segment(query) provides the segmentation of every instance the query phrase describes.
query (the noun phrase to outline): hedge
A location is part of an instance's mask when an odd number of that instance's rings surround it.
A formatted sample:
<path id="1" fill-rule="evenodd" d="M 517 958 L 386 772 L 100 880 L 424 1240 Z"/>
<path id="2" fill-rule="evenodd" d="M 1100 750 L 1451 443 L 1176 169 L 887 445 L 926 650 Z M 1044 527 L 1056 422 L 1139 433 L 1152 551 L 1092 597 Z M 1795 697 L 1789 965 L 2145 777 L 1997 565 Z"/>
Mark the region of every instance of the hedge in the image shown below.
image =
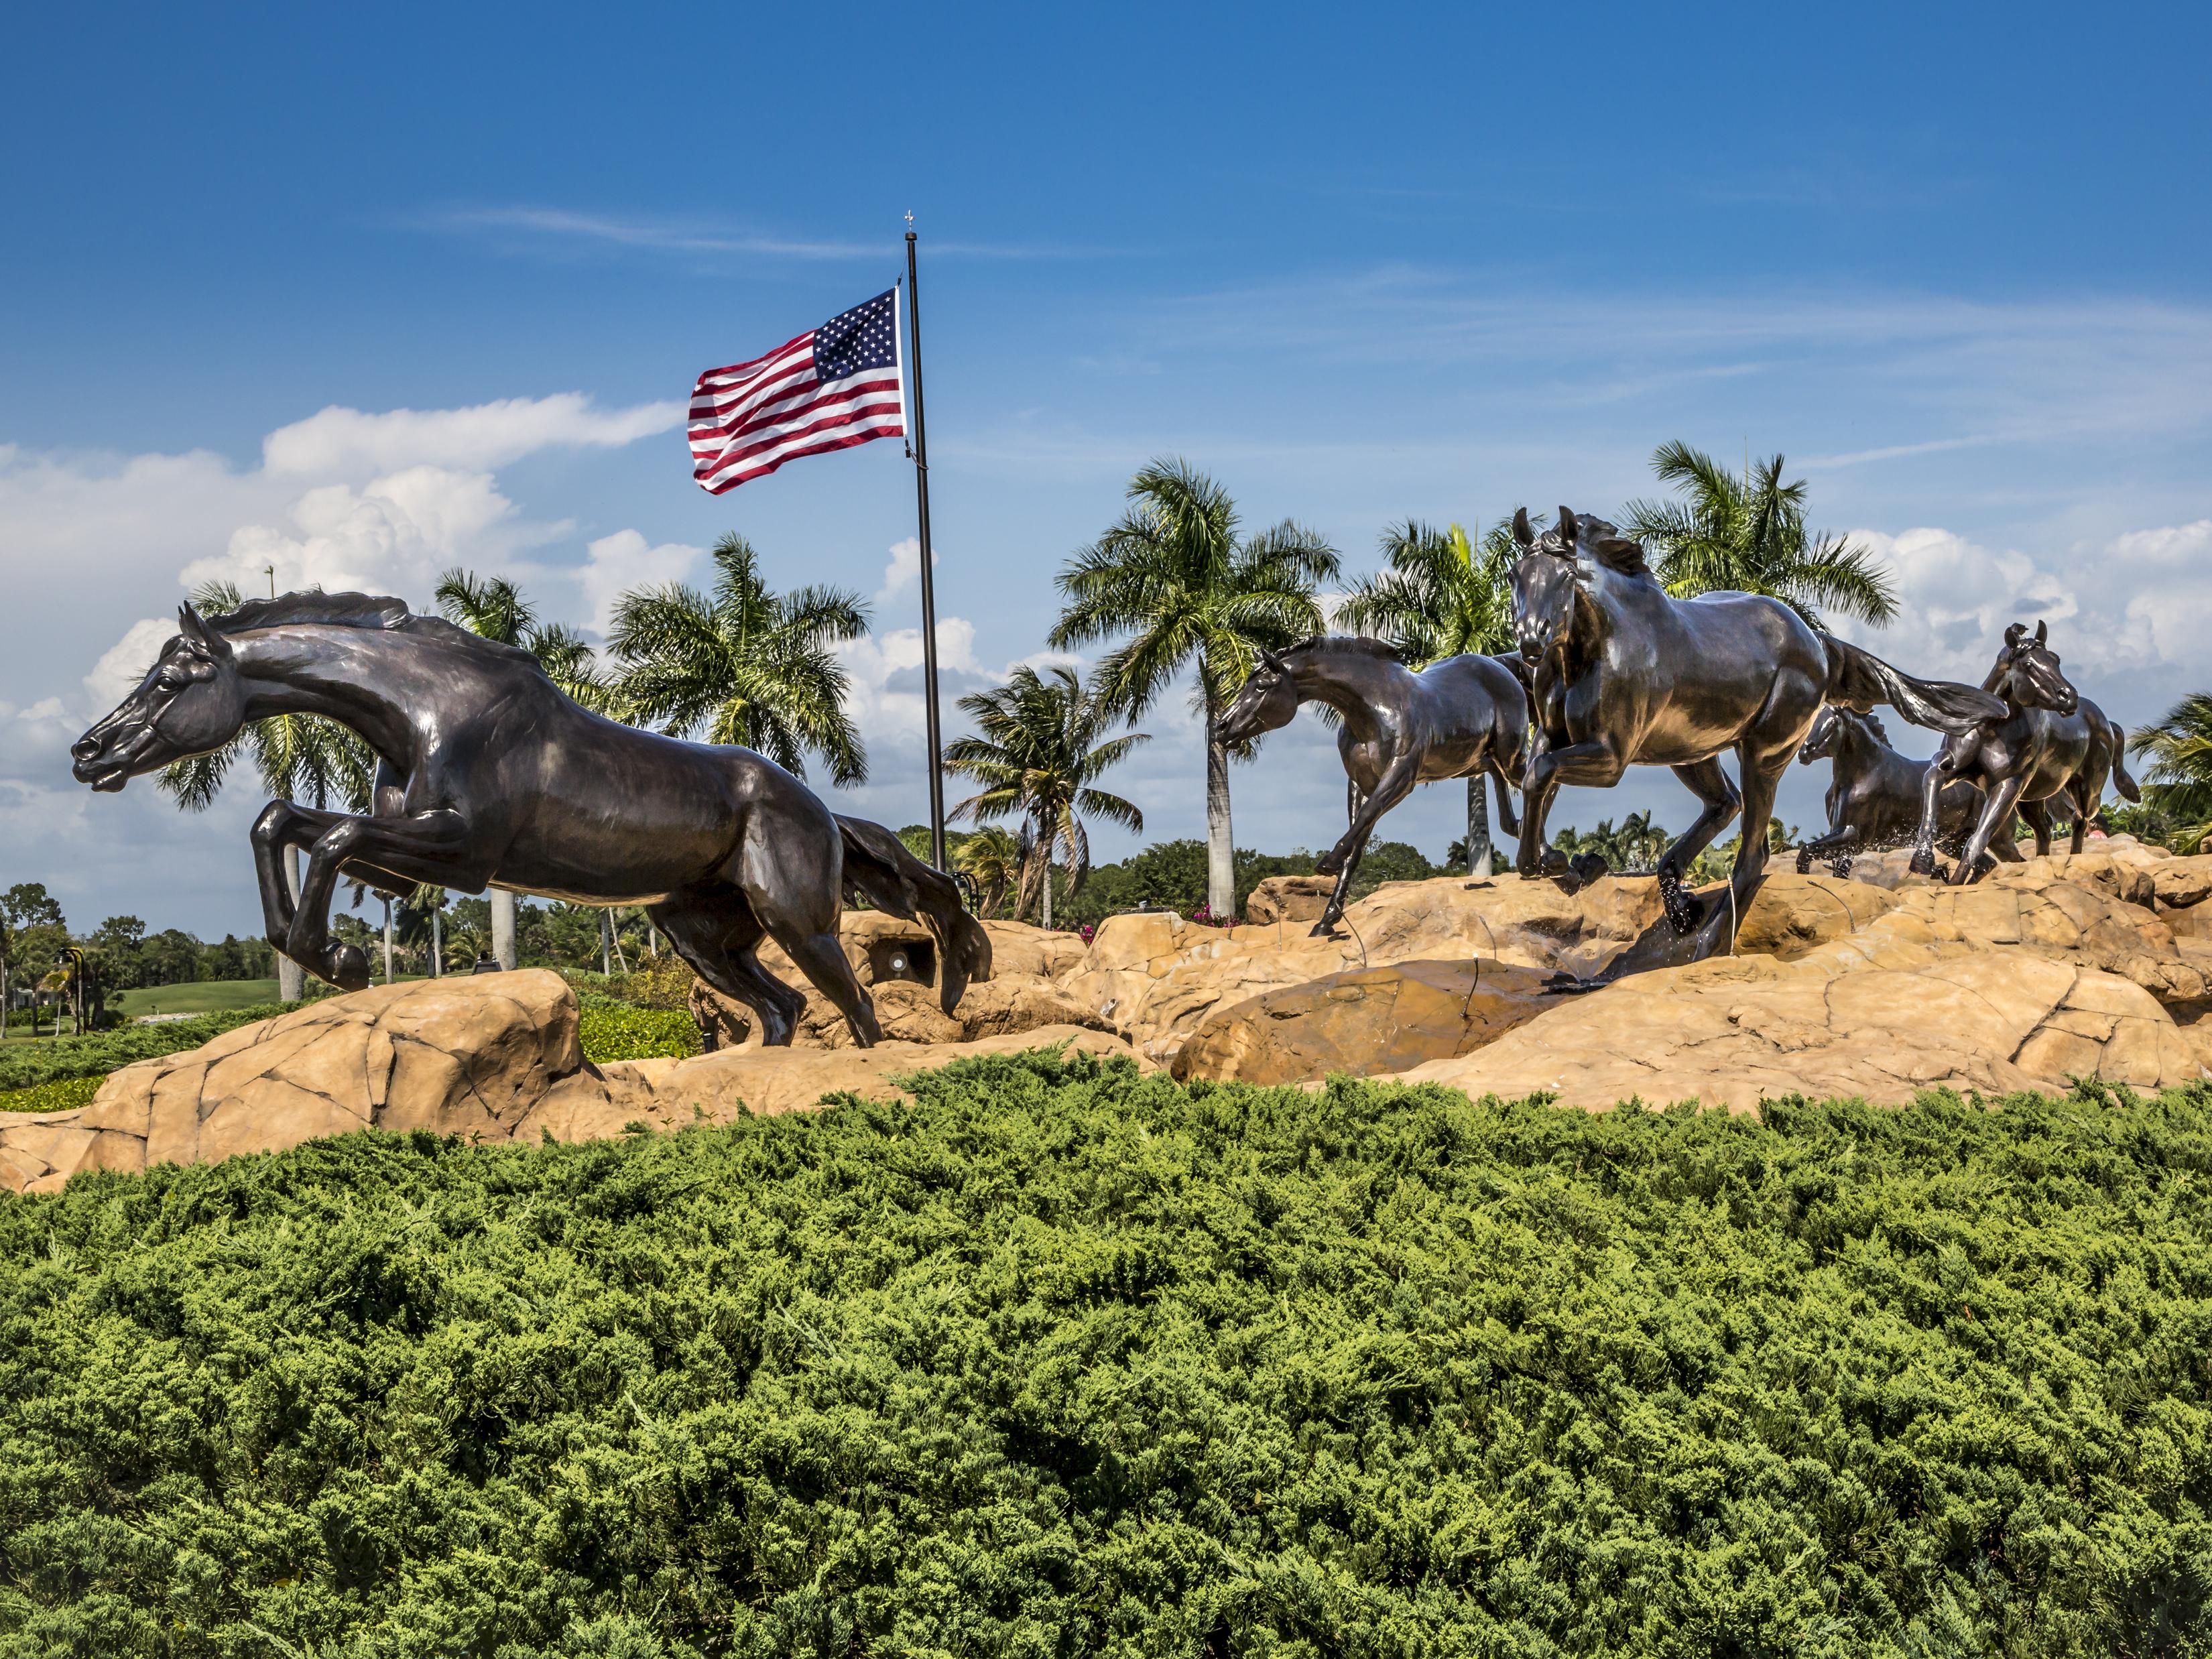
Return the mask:
<path id="1" fill-rule="evenodd" d="M 88 1104 L 106 1079 L 102 1075 L 61 1080 L 15 1090 L 0 1091 L 0 1112 L 44 1112 L 61 1110 Z"/>
<path id="2" fill-rule="evenodd" d="M 194 1048 L 234 1028 L 281 1014 L 295 1005 L 272 1004 L 216 1012 L 187 1019 L 147 1024 L 131 1024 L 111 1030 L 47 1040 L 10 1041 L 0 1046 L 0 1091 L 11 1091 L 75 1079 L 96 1078 L 135 1061 Z"/>
<path id="3" fill-rule="evenodd" d="M 698 1026 L 687 1012 L 635 1007 L 610 1001 L 586 1005 L 580 1012 L 580 1036 L 585 1057 L 595 1063 L 653 1057 L 691 1055 L 699 1052 Z"/>
<path id="4" fill-rule="evenodd" d="M 1595 1115 L 1382 1085 L 1182 1087 L 1115 1060 L 982 1057 L 911 1080 L 917 1104 L 865 1103 L 587 1146 L 486 1146 L 369 1133 L 204 1167 L 82 1176 L 59 1195 L 0 1199 L 0 1659 L 51 1654 L 235 1656 L 1154 1655 L 2095 1655 L 2203 1652 L 2212 1474 L 2212 1093 L 2015 1097 L 1985 1107 L 1936 1093 L 1905 1109 L 1785 1102 L 1759 1120 L 1683 1111 Z"/>

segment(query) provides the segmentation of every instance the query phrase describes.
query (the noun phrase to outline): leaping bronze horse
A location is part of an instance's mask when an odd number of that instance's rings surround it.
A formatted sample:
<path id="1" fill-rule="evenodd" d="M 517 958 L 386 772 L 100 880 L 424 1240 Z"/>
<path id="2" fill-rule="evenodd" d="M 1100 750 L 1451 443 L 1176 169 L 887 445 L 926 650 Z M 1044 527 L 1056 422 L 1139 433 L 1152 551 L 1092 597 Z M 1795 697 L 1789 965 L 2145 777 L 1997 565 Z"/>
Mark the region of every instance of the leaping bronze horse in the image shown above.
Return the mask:
<path id="1" fill-rule="evenodd" d="M 2062 671 L 2059 657 L 2049 648 L 2047 623 L 2039 621 L 2031 638 L 2024 623 L 2011 624 L 1984 687 L 2002 699 L 2002 712 L 1948 739 L 1925 775 L 1921 822 L 1911 867 L 1921 873 L 1933 872 L 1940 792 L 1956 778 L 1980 787 L 1987 803 L 1949 878 L 1954 885 L 1969 880 L 1999 828 L 2008 824 L 2015 809 L 2034 831 L 2039 856 L 2051 851 L 2049 801 L 2062 798 L 2074 807 L 2070 851 L 2082 852 L 2088 823 L 2100 809 L 2107 780 L 2130 802 L 2140 800 L 2138 787 L 2124 769 L 2125 732 L 2094 702 L 2080 696 Z"/>
<path id="2" fill-rule="evenodd" d="M 806 999 L 760 967 L 755 949 L 770 936 L 843 1015 L 861 1047 L 880 1036 L 872 999 L 855 977 L 838 939 L 841 899 L 848 888 L 900 915 L 922 915 L 940 942 L 940 996 L 949 1013 L 971 978 L 989 976 L 991 946 L 948 878 L 916 860 L 883 827 L 836 817 L 793 775 L 746 748 L 696 744 L 623 725 L 586 711 L 558 690 L 527 653 L 481 638 L 388 597 L 308 592 L 247 603 L 211 621 L 190 606 L 141 684 L 73 747 L 76 777 L 101 791 L 228 743 L 247 721 L 289 712 L 321 714 L 355 730 L 380 757 L 371 812 L 357 816 L 270 801 L 251 833 L 269 939 L 284 955 L 343 989 L 362 989 L 370 977 L 362 951 L 330 938 L 326 915 L 336 883 L 349 875 L 392 890 L 428 882 L 472 894 L 490 885 L 590 903 L 642 906 L 702 979 L 757 1012 L 766 1044 L 787 1044 Z M 296 905 L 282 875 L 283 850 L 296 845 L 310 854 Z"/>
<path id="3" fill-rule="evenodd" d="M 1815 631 L 1785 603 L 1763 596 L 1720 591 L 1679 600 L 1668 594 L 1649 567 L 1641 545 L 1607 522 L 1560 507 L 1557 527 L 1537 537 L 1522 510 L 1512 526 L 1522 550 L 1510 574 L 1517 640 L 1534 687 L 1538 744 L 1525 775 L 1518 871 L 1526 878 L 1542 875 L 1546 817 L 1560 785 L 1611 787 L 1630 764 L 1666 764 L 1704 802 L 1704 811 L 1660 858 L 1659 878 L 1675 941 L 1649 936 L 1608 969 L 1608 976 L 1705 957 L 1727 946 L 1765 872 L 1771 807 L 1779 782 L 1824 701 L 1861 710 L 1887 704 L 1917 723 L 1959 732 L 2002 709 L 1996 696 L 1967 686 L 1917 680 L 1845 641 Z M 1727 891 L 1704 915 L 1681 884 L 1692 860 L 1741 811 L 1745 826 Z M 1741 788 L 1723 771 L 1718 756 L 1733 748 L 1739 762 Z"/>
<path id="4" fill-rule="evenodd" d="M 1216 725 L 1223 742 L 1236 746 L 1289 724 L 1304 701 L 1322 702 L 1340 717 L 1337 746 L 1357 799 L 1346 832 L 1316 864 L 1316 872 L 1338 878 L 1313 935 L 1327 936 L 1340 918 L 1358 865 L 1377 822 L 1421 782 L 1489 775 L 1494 783 L 1500 826 L 1510 835 L 1518 828 L 1509 788 L 1518 787 L 1528 748 L 1528 695 L 1512 669 L 1493 658 L 1474 653 L 1447 659 L 1416 672 L 1386 642 L 1363 636 L 1322 636 L 1311 639 L 1280 654 L 1262 651 L 1261 662 Z"/>

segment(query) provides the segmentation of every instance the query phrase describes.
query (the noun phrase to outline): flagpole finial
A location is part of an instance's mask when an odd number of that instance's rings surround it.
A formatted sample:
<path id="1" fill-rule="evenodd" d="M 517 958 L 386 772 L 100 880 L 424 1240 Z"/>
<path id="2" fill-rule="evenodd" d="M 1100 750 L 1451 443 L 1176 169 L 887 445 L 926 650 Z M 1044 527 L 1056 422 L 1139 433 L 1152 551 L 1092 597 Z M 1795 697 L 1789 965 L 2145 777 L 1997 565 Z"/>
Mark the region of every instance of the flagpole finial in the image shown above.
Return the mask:
<path id="1" fill-rule="evenodd" d="M 907 236 L 909 240 L 914 240 L 915 233 L 913 228 L 915 222 L 914 215 L 910 209 L 904 213 L 904 221 L 907 227 Z"/>

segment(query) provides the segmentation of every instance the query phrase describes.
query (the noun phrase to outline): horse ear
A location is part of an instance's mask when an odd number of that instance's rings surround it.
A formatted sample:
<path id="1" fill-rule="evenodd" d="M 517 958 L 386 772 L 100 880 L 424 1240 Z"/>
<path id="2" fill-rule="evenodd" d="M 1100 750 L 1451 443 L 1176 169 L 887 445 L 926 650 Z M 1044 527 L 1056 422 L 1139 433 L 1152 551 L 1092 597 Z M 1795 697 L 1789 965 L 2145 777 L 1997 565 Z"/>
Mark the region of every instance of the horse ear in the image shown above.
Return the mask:
<path id="1" fill-rule="evenodd" d="M 2047 619 L 2039 619 L 2036 628 L 2034 637 L 2035 643 L 2039 647 L 2046 645 L 2048 637 Z"/>
<path id="2" fill-rule="evenodd" d="M 1259 648 L 1259 654 L 1261 663 L 1269 670 L 1279 674 L 1288 672 L 1288 665 L 1280 655 L 1263 647 Z"/>
<path id="3" fill-rule="evenodd" d="M 1527 510 L 1524 507 L 1516 509 L 1512 523 L 1512 533 L 1516 542 L 1524 550 L 1534 547 L 1535 539 Z"/>
<path id="4" fill-rule="evenodd" d="M 1563 505 L 1559 509 L 1558 536 L 1567 546 L 1571 547 L 1576 544 L 1578 533 L 1578 525 L 1576 516 L 1569 507 Z"/>
<path id="5" fill-rule="evenodd" d="M 193 605 L 188 601 L 179 606 L 179 616 L 180 632 L 200 645 L 216 661 L 228 663 L 234 654 L 228 640 L 211 627 Z"/>

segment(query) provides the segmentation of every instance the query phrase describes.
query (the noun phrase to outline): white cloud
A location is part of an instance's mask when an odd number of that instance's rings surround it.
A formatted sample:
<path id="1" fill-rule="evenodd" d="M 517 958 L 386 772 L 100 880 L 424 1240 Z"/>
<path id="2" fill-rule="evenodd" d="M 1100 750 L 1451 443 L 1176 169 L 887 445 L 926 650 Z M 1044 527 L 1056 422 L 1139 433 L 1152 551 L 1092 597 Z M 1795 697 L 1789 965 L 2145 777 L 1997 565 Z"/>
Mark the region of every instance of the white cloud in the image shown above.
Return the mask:
<path id="1" fill-rule="evenodd" d="M 610 629 L 614 606 L 624 591 L 643 586 L 688 580 L 703 550 L 695 546 L 673 543 L 653 546 L 635 529 L 625 529 L 588 543 L 586 562 L 575 573 L 591 613 L 591 628 L 603 635 Z"/>
<path id="2" fill-rule="evenodd" d="M 891 545 L 879 589 L 875 596 L 878 605 L 887 605 L 918 582 L 921 568 L 919 538 L 908 536 Z M 933 572 L 942 561 L 933 546 L 932 552 Z"/>
<path id="3" fill-rule="evenodd" d="M 108 649 L 83 678 L 94 708 L 104 712 L 119 702 L 136 686 L 153 664 L 163 644 L 178 631 L 174 621 L 148 617 L 133 623 L 116 645 Z M 49 699 L 55 706 L 55 713 L 60 713 L 58 700 Z M 34 716 L 38 710 L 27 711 L 27 718 Z"/>
<path id="4" fill-rule="evenodd" d="M 264 471 L 275 475 L 322 475 L 390 471 L 422 464 L 473 470 L 497 467 L 542 449 L 566 447 L 616 447 L 672 429 L 684 420 L 687 406 L 672 399 L 603 412 L 582 392 L 563 392 L 536 399 L 519 398 L 450 410 L 398 410 L 372 414 L 335 404 L 270 434 L 264 442 Z"/>

